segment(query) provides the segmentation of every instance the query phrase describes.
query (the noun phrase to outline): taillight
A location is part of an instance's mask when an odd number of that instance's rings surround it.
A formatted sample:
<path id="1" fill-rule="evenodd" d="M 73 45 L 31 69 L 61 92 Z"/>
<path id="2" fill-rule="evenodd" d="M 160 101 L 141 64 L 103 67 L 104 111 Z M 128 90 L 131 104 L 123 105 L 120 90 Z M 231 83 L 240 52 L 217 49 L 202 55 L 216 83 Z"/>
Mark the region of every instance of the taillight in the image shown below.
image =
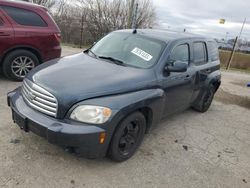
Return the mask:
<path id="1" fill-rule="evenodd" d="M 60 44 L 61 41 L 61 34 L 59 33 L 55 33 L 54 35 L 56 39 Z"/>

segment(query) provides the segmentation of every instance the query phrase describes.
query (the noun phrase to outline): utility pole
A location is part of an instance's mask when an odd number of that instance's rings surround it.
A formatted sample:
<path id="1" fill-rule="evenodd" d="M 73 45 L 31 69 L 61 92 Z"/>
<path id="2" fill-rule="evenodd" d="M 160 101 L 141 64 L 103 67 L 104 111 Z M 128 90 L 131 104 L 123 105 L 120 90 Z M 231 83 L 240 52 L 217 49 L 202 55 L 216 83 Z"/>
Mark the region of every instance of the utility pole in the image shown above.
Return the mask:
<path id="1" fill-rule="evenodd" d="M 234 43 L 232 52 L 231 52 L 228 63 L 226 67 L 226 69 L 227 71 L 230 67 L 234 54 L 236 49 L 238 38 L 238 36 L 236 36 Z"/>
<path id="2" fill-rule="evenodd" d="M 131 0 L 131 3 L 129 9 L 128 24 L 128 28 L 132 28 L 132 24 L 133 16 L 134 8 L 135 0 Z"/>
<path id="3" fill-rule="evenodd" d="M 245 18 L 242 25 L 239 35 L 235 38 L 235 40 L 232 52 L 231 52 L 230 56 L 226 69 L 227 71 L 229 69 L 233 59 L 236 49 L 238 40 L 241 36 L 244 26 L 246 22 L 246 18 Z"/>

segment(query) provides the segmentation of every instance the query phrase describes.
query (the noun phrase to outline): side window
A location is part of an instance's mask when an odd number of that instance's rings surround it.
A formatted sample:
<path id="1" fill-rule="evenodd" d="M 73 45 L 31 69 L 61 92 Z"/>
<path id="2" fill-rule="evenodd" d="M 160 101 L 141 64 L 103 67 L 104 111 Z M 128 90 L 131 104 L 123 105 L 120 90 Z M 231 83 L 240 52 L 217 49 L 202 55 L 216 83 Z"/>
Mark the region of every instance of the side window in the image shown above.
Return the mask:
<path id="1" fill-rule="evenodd" d="M 197 65 L 203 64 L 207 62 L 207 53 L 206 46 L 204 42 L 195 42 L 193 46 L 194 48 L 194 63 Z"/>
<path id="2" fill-rule="evenodd" d="M 217 44 L 215 42 L 211 41 L 207 42 L 208 57 L 209 61 L 217 61 L 219 59 L 218 48 Z"/>
<path id="3" fill-rule="evenodd" d="M 8 6 L 2 6 L 1 8 L 17 23 L 21 25 L 27 26 L 31 26 L 46 27 L 47 25 L 45 21 L 37 14 L 35 12 L 19 8 L 12 7 Z"/>
<path id="4" fill-rule="evenodd" d="M 180 61 L 189 62 L 189 45 L 187 44 L 183 44 L 181 45 L 180 45 L 174 48 L 172 52 L 171 53 L 170 57 L 170 61 Z"/>
<path id="5" fill-rule="evenodd" d="M 0 6 L 0 26 L 3 26 L 4 25 L 4 21 L 3 21 L 2 17 L 1 13 L 2 15 L 1 8 Z"/>

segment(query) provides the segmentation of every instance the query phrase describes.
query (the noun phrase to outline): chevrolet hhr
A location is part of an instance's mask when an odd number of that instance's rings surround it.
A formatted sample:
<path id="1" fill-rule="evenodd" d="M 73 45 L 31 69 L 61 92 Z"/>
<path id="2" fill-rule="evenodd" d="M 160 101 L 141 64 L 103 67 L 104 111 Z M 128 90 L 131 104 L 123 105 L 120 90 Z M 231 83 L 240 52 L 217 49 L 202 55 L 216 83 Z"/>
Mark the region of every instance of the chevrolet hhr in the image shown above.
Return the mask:
<path id="1" fill-rule="evenodd" d="M 76 153 L 89 158 L 95 158 L 107 156 L 116 161 L 123 161 L 128 159 L 136 152 L 143 140 L 145 134 L 150 132 L 153 127 L 163 119 L 174 113 L 180 112 L 190 107 L 200 112 L 207 111 L 221 82 L 220 64 L 218 56 L 218 49 L 214 40 L 209 38 L 185 33 L 178 33 L 170 31 L 164 31 L 149 29 L 138 29 L 137 31 L 129 30 L 120 30 L 112 32 L 104 37 L 90 48 L 78 54 L 53 60 L 48 63 L 43 64 L 31 70 L 24 80 L 22 86 L 8 93 L 8 104 L 11 108 L 14 122 L 24 131 L 34 133 L 45 138 L 48 142 L 69 148 Z"/>

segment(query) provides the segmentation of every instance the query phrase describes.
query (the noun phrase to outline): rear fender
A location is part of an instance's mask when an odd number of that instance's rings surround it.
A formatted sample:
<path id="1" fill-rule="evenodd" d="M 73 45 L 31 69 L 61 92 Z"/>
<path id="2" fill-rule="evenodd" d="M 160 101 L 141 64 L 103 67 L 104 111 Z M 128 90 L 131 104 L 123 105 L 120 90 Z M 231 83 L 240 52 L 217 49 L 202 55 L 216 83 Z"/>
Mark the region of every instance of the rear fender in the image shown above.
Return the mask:
<path id="1" fill-rule="evenodd" d="M 201 102 L 201 101 L 209 86 L 212 84 L 215 86 L 216 91 L 217 91 L 221 83 L 221 74 L 220 70 L 216 70 L 218 71 L 215 71 L 208 75 L 207 79 L 206 79 L 205 83 L 201 89 L 199 94 L 195 101 L 194 101 L 193 105 L 196 105 Z"/>
<path id="2" fill-rule="evenodd" d="M 208 88 L 210 84 L 213 84 L 218 83 L 220 86 L 221 80 L 221 74 L 220 70 L 216 70 L 218 71 L 215 71 L 210 74 L 209 75 L 206 80 L 205 85 L 206 88 Z M 218 89 L 217 87 L 216 90 Z"/>

